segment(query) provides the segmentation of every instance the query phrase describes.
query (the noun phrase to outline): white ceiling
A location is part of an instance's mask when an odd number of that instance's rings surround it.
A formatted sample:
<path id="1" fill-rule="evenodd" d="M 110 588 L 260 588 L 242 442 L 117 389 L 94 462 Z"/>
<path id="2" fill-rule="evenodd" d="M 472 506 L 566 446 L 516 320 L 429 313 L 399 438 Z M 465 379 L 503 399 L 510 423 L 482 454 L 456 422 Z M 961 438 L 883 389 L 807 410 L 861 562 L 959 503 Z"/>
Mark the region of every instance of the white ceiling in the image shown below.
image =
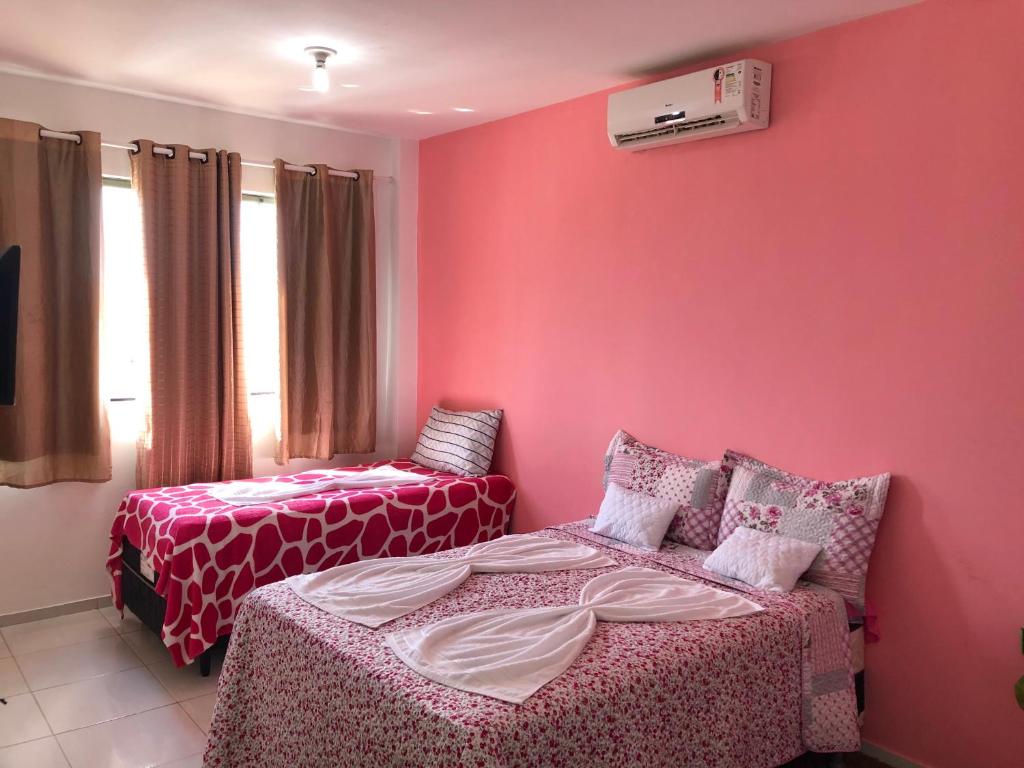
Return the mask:
<path id="1" fill-rule="evenodd" d="M 915 2 L 909 0 L 506 0 L 173 0 L 4 0 L 0 28 L 0 69 L 74 79 L 105 86 L 381 134 L 421 138 L 514 114 L 755 44 L 788 37 Z M 328 94 L 302 92 L 312 66 L 301 50 L 316 43 L 337 48 L 342 53 L 328 63 L 333 86 Z M 474 112 L 456 113 L 454 107 L 471 107 Z M 415 115 L 410 110 L 431 111 L 431 115 Z"/>

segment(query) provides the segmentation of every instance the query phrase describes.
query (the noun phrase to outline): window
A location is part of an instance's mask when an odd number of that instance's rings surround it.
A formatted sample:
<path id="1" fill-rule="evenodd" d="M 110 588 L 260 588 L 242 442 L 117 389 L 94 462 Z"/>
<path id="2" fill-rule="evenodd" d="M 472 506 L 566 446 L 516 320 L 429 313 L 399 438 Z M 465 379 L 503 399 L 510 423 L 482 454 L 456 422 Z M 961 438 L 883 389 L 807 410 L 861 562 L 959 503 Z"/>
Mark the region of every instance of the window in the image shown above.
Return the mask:
<path id="1" fill-rule="evenodd" d="M 104 176 L 103 197 L 104 260 L 102 363 L 104 390 L 112 401 L 129 401 L 144 398 L 148 389 L 149 359 L 148 318 L 148 297 L 145 278 L 140 214 L 136 195 L 128 180 Z M 276 413 L 276 397 L 279 386 L 278 309 L 276 235 L 276 209 L 272 197 L 245 194 L 241 206 L 241 262 L 243 339 L 247 381 L 252 397 L 268 401 L 266 409 L 260 402 L 259 410 Z"/>
<path id="2" fill-rule="evenodd" d="M 279 387 L 279 348 L 276 208 L 273 198 L 244 194 L 241 206 L 241 239 L 243 338 L 247 383 L 251 395 L 257 397 L 277 394 Z"/>
<path id="3" fill-rule="evenodd" d="M 103 389 L 113 401 L 130 401 L 143 394 L 148 387 L 149 351 L 148 326 L 148 300 L 142 255 L 141 219 L 136 195 L 128 180 L 104 177 L 102 195 L 103 217 L 104 278 L 102 308 L 101 371 Z"/>
<path id="4" fill-rule="evenodd" d="M 249 397 L 249 413 L 252 432 L 257 444 L 264 440 L 264 451 L 271 455 L 279 432 L 280 416 L 279 397 L 279 349 L 276 208 L 273 198 L 244 194 L 241 206 L 241 289 L 244 356 Z"/>

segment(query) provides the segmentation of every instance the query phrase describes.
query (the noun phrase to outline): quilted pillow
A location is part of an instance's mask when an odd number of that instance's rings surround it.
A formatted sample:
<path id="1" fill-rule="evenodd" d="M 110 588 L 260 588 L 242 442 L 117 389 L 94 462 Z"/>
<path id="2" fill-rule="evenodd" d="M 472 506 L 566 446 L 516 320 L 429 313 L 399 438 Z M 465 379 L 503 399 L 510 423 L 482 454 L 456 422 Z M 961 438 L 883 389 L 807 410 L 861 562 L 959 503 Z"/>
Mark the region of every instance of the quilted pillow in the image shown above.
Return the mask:
<path id="1" fill-rule="evenodd" d="M 720 462 L 691 459 L 665 451 L 641 442 L 628 433 L 620 430 L 612 440 L 605 457 L 604 485 L 614 482 L 627 489 L 675 502 L 677 507 L 666 536 L 670 540 L 700 549 L 710 550 L 715 548 L 728 482 L 722 472 Z"/>
<path id="2" fill-rule="evenodd" d="M 644 549 L 658 550 L 678 506 L 674 501 L 657 498 L 628 490 L 612 482 L 608 486 L 592 531 Z"/>
<path id="3" fill-rule="evenodd" d="M 863 608 L 865 583 L 869 559 L 884 506 L 890 478 L 889 473 L 836 482 L 824 482 L 786 472 L 739 453 L 727 450 L 723 463 L 723 474 L 730 477 L 727 498 L 718 534 L 719 543 L 724 542 L 739 527 L 746 527 L 817 544 L 823 548 L 804 577 L 832 589 L 858 608 Z"/>
<path id="4" fill-rule="evenodd" d="M 481 476 L 487 474 L 491 465 L 495 443 L 503 412 L 498 410 L 460 412 L 448 410 L 435 406 L 421 433 L 411 460 L 422 466 L 465 476 Z"/>
<path id="5" fill-rule="evenodd" d="M 808 568 L 821 550 L 820 545 L 780 535 L 767 533 L 751 528 L 739 527 L 704 561 L 704 568 L 724 576 L 742 581 L 760 589 L 781 592 L 791 592 L 799 578 Z"/>

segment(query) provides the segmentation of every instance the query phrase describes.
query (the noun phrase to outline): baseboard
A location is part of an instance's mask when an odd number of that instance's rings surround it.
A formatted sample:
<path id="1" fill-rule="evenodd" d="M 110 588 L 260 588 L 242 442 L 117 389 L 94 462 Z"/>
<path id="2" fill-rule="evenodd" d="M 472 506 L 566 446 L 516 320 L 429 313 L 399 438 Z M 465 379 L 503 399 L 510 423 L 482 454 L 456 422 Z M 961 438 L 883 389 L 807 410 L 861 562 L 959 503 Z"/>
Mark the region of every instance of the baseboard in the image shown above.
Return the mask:
<path id="1" fill-rule="evenodd" d="M 893 768 L 926 768 L 926 767 L 899 756 L 866 741 L 862 741 L 862 745 L 861 752 L 866 755 L 875 759 Z"/>
<path id="2" fill-rule="evenodd" d="M 110 596 L 106 596 L 91 598 L 34 609 L 0 615 L 0 627 L 8 626 L 75 613 L 102 608 L 112 605 L 112 600 Z"/>

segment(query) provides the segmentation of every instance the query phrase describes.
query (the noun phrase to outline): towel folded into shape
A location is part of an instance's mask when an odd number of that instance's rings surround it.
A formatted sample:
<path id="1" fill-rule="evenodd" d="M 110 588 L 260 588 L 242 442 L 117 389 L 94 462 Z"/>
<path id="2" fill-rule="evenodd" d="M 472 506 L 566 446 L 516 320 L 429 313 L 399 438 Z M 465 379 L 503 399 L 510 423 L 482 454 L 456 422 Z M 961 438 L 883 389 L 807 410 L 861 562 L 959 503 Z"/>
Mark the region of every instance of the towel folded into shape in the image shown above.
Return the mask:
<path id="1" fill-rule="evenodd" d="M 284 581 L 300 598 L 336 616 L 370 627 L 375 627 L 416 610 L 453 591 L 473 573 L 527 573 L 598 568 L 616 565 L 614 560 L 591 547 L 558 539 L 525 534 L 505 536 L 468 547 L 463 555 L 448 560 L 426 556 L 395 557 L 355 562 L 312 574 L 290 577 Z"/>
<path id="2" fill-rule="evenodd" d="M 272 503 L 333 490 L 391 487 L 425 482 L 430 477 L 385 466 L 356 472 L 340 470 L 317 470 L 330 477 L 310 483 L 271 481 L 235 481 L 213 486 L 207 493 L 223 502 L 237 506 Z"/>
<path id="3" fill-rule="evenodd" d="M 599 575 L 584 585 L 578 605 L 510 610 L 494 610 L 452 617 L 439 622 L 387 635 L 385 642 L 404 663 L 428 679 L 447 686 L 519 704 L 566 670 L 583 650 L 595 630 L 598 621 L 621 622 L 670 622 L 737 617 L 761 611 L 762 607 L 738 595 L 647 568 L 631 567 Z"/>

